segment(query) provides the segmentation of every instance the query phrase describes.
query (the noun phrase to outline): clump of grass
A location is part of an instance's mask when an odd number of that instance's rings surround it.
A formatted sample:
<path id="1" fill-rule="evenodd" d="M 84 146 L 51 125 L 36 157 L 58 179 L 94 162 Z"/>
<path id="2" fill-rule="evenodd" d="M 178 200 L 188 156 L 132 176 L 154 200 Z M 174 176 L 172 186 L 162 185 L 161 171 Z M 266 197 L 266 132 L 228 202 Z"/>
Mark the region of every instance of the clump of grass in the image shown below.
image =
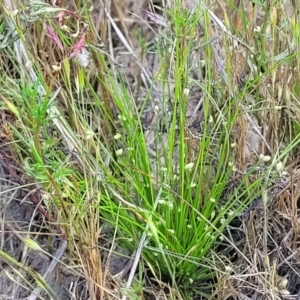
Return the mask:
<path id="1" fill-rule="evenodd" d="M 212 93 L 212 77 L 213 69 L 207 64 L 207 80 L 203 87 L 206 97 L 203 130 L 198 139 L 198 154 L 191 162 L 186 154 L 189 146 L 186 131 L 187 92 L 189 88 L 189 66 L 188 55 L 191 51 L 194 31 L 196 35 L 200 11 L 194 15 L 174 9 L 170 16 L 174 31 L 169 39 L 175 42 L 169 46 L 176 53 L 175 68 L 170 67 L 174 62 L 165 60 L 162 64 L 168 66 L 174 73 L 175 90 L 172 96 L 172 116 L 167 133 L 167 143 L 158 132 L 156 155 L 157 167 L 153 170 L 139 119 L 128 109 L 132 100 L 125 89 L 121 97 L 113 99 L 119 110 L 121 123 L 126 132 L 120 135 L 122 148 L 117 150 L 119 156 L 115 167 L 120 167 L 121 177 L 126 181 L 116 189 L 123 195 L 122 207 L 116 203 L 103 213 L 106 220 L 115 223 L 114 215 L 118 220 L 118 226 L 123 235 L 127 236 L 132 246 L 138 243 L 145 231 L 147 236 L 143 253 L 149 269 L 156 274 L 169 278 L 173 285 L 187 291 L 186 298 L 197 282 L 212 279 L 214 275 L 214 267 L 203 263 L 209 259 L 211 250 L 217 245 L 223 231 L 233 218 L 244 210 L 251 201 L 258 196 L 262 177 L 252 180 L 256 165 L 242 178 L 231 194 L 225 192 L 235 167 L 235 154 L 231 139 L 231 133 L 239 114 L 238 104 L 239 98 L 226 101 L 227 105 L 212 122 L 209 113 L 213 108 L 209 101 Z M 210 45 L 206 40 L 205 52 L 212 56 Z M 186 41 L 185 31 L 189 32 L 190 41 Z M 166 91 L 170 90 L 167 80 L 161 80 L 165 82 Z M 246 187 L 251 182 L 251 194 Z M 110 198 L 105 201 L 113 203 Z M 161 107 L 168 106 L 164 102 Z M 135 243 L 130 240 L 133 236 Z M 167 98 L 162 96 L 162 101 Z M 130 193 L 127 192 L 130 185 Z"/>

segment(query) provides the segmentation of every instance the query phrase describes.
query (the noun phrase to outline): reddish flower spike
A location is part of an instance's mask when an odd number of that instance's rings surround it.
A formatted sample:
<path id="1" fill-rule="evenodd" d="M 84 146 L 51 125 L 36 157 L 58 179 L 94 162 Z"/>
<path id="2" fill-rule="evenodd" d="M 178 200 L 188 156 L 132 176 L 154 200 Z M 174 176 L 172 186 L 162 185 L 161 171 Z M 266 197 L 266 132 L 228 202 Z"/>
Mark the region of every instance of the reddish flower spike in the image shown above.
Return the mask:
<path id="1" fill-rule="evenodd" d="M 85 39 L 86 33 L 84 33 L 80 39 L 76 44 L 72 46 L 72 50 L 73 49 L 75 50 L 71 53 L 70 57 L 74 57 L 75 56 L 83 50 L 84 46 Z"/>
<path id="2" fill-rule="evenodd" d="M 58 46 L 62 53 L 64 53 L 64 49 L 62 44 L 57 34 L 51 26 L 47 24 L 46 26 L 47 30 L 47 34 L 46 35 L 55 42 L 56 45 Z"/>

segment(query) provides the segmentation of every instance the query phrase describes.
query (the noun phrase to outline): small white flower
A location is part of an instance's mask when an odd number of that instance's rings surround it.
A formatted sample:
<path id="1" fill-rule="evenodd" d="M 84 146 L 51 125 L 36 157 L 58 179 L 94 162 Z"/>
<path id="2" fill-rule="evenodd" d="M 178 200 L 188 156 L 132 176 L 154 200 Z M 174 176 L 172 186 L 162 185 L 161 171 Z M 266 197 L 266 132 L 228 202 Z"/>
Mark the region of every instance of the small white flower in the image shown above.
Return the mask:
<path id="1" fill-rule="evenodd" d="M 116 155 L 118 156 L 122 155 L 123 151 L 123 149 L 121 148 L 116 151 Z"/>
<path id="2" fill-rule="evenodd" d="M 189 170 L 188 171 L 192 170 L 192 169 L 194 165 L 194 163 L 192 162 L 190 163 L 185 166 L 185 170 Z"/>
<path id="3" fill-rule="evenodd" d="M 282 171 L 284 167 L 282 162 L 278 162 L 276 166 L 276 170 L 277 172 L 281 172 Z"/>
<path id="4" fill-rule="evenodd" d="M 288 283 L 288 280 L 286 278 L 281 281 L 281 285 L 282 287 L 286 287 Z"/>
<path id="5" fill-rule="evenodd" d="M 121 138 L 121 134 L 119 133 L 118 133 L 114 135 L 114 139 L 117 140 Z"/>
<path id="6" fill-rule="evenodd" d="M 175 234 L 175 231 L 172 229 L 168 229 L 167 231 L 172 234 Z"/>
<path id="7" fill-rule="evenodd" d="M 271 156 L 266 156 L 262 154 L 260 154 L 260 160 L 264 162 L 267 162 L 271 160 Z"/>
<path id="8" fill-rule="evenodd" d="M 157 203 L 164 205 L 162 204 L 166 204 L 166 201 L 162 199 L 157 201 L 159 202 Z"/>
<path id="9" fill-rule="evenodd" d="M 62 192 L 61 194 L 62 198 L 68 198 L 69 196 L 70 195 L 66 192 Z"/>
<path id="10" fill-rule="evenodd" d="M 193 183 L 190 184 L 190 187 L 193 188 L 197 186 L 197 184 L 193 182 Z"/>
<path id="11" fill-rule="evenodd" d="M 205 67 L 206 61 L 204 60 L 200 60 L 200 65 L 201 67 Z"/>
<path id="12" fill-rule="evenodd" d="M 187 226 L 188 229 L 191 229 L 192 227 L 189 223 Z"/>
<path id="13" fill-rule="evenodd" d="M 234 272 L 233 271 L 232 267 L 228 266 L 225 266 L 225 270 L 230 273 Z"/>
<path id="14" fill-rule="evenodd" d="M 52 65 L 52 68 L 54 72 L 57 72 L 61 70 L 61 65 Z"/>
<path id="15" fill-rule="evenodd" d="M 186 88 L 183 90 L 183 92 L 184 96 L 188 96 L 190 92 L 190 90 Z"/>
<path id="16" fill-rule="evenodd" d="M 72 30 L 67 26 L 66 25 L 62 25 L 60 28 L 60 30 L 70 33 Z"/>
<path id="17" fill-rule="evenodd" d="M 210 115 L 208 121 L 211 125 L 214 121 L 214 120 L 212 116 L 213 115 Z"/>
<path id="18" fill-rule="evenodd" d="M 237 144 L 235 143 L 231 143 L 231 148 L 235 148 Z"/>
<path id="19" fill-rule="evenodd" d="M 14 10 L 10 12 L 10 16 L 13 17 L 17 16 L 19 12 L 16 8 L 15 10 Z"/>
<path id="20" fill-rule="evenodd" d="M 217 201 L 215 199 L 211 197 L 209 200 L 210 202 L 215 203 Z"/>
<path id="21" fill-rule="evenodd" d="M 87 140 L 91 139 L 94 135 L 94 132 L 91 130 L 87 130 L 86 133 L 86 138 Z"/>
<path id="22" fill-rule="evenodd" d="M 42 195 L 42 200 L 45 201 L 49 201 L 50 199 L 50 194 L 44 193 Z"/>
<path id="23" fill-rule="evenodd" d="M 257 26 L 254 30 L 254 32 L 260 32 L 261 31 L 261 27 L 259 26 Z"/>
<path id="24" fill-rule="evenodd" d="M 33 67 L 32 66 L 32 62 L 28 60 L 25 65 L 27 68 Z"/>
<path id="25" fill-rule="evenodd" d="M 281 294 L 286 295 L 290 295 L 290 292 L 287 290 L 281 290 Z"/>
<path id="26" fill-rule="evenodd" d="M 234 213 L 235 212 L 231 210 L 230 209 L 227 213 L 228 216 L 232 216 Z"/>
<path id="27" fill-rule="evenodd" d="M 171 200 L 170 203 L 169 201 L 167 205 L 170 209 L 171 211 L 174 207 L 173 203 Z"/>

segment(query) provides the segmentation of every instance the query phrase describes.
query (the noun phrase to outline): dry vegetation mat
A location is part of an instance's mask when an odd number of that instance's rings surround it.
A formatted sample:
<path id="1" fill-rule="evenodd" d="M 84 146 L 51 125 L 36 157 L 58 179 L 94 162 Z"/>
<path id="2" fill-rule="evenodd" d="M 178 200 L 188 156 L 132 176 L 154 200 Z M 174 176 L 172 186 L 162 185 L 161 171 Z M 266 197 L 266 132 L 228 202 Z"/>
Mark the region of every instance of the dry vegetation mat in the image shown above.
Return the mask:
<path id="1" fill-rule="evenodd" d="M 300 151 L 300 5 L 295 1 L 271 0 L 262 1 L 234 0 L 139 1 L 119 0 L 81 1 L 1 0 L 0 6 L 0 299 L 217 299 L 300 299 L 299 237 Z"/>

